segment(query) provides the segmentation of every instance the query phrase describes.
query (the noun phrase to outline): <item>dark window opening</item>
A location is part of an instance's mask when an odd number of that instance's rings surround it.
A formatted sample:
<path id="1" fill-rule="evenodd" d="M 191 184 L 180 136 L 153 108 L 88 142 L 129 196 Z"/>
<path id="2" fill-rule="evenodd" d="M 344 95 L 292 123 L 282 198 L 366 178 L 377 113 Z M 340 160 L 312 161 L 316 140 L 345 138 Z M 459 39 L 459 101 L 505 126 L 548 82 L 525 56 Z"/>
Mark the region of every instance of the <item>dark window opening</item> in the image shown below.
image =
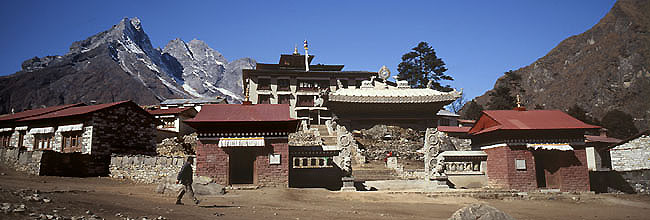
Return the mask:
<path id="1" fill-rule="evenodd" d="M 288 79 L 278 79 L 278 85 L 277 90 L 280 91 L 290 91 L 290 80 Z"/>
<path id="2" fill-rule="evenodd" d="M 258 90 L 270 90 L 270 79 L 266 78 L 262 78 L 258 79 Z"/>
<path id="3" fill-rule="evenodd" d="M 270 95 L 258 95 L 258 104 L 270 104 Z"/>

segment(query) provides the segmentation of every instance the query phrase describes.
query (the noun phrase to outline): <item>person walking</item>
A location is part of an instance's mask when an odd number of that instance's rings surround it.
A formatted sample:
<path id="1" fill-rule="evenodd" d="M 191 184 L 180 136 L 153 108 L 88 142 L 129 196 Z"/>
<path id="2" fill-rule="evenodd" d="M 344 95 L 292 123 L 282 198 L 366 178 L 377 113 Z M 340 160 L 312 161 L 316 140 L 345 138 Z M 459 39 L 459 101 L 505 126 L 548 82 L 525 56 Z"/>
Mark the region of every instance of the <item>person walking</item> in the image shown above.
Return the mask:
<path id="1" fill-rule="evenodd" d="M 192 166 L 193 162 L 193 157 L 189 156 L 181 169 L 178 174 L 176 184 L 180 183 L 184 186 L 179 190 L 176 202 L 177 205 L 183 205 L 181 199 L 187 191 L 192 198 L 195 204 L 199 204 L 201 202 L 195 196 L 192 186 L 193 180 L 193 170 Z"/>

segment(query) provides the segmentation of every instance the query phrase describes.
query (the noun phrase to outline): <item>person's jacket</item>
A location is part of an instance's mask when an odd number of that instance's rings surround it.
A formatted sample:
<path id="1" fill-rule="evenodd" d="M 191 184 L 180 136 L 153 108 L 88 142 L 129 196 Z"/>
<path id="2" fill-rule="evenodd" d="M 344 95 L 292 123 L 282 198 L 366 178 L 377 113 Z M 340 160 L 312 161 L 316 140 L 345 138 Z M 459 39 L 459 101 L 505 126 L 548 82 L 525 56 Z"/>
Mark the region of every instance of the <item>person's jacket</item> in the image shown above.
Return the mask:
<path id="1" fill-rule="evenodd" d="M 193 181 L 193 177 L 192 164 L 188 162 L 186 162 L 183 166 L 178 174 L 177 179 L 178 181 L 179 179 L 180 183 L 185 185 L 187 184 L 191 184 Z"/>

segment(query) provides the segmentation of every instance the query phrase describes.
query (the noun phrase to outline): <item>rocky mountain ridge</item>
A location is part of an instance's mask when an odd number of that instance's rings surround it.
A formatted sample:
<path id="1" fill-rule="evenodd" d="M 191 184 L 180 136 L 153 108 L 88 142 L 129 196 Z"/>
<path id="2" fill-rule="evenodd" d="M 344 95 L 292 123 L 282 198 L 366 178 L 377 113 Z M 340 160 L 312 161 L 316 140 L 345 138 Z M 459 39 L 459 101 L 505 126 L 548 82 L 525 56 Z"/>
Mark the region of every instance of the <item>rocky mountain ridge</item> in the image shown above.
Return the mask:
<path id="1" fill-rule="evenodd" d="M 153 47 L 138 18 L 125 18 L 109 29 L 72 44 L 68 53 L 58 56 L 35 57 L 23 62 L 21 71 L 11 75 L 0 77 L 0 114 L 32 108 L 72 103 L 96 101 L 100 103 L 129 99 L 143 105 L 156 104 L 168 98 L 225 97 L 231 103 L 239 103 L 242 98 L 242 88 L 241 69 L 255 67 L 255 61 L 249 58 L 243 58 L 229 63 L 223 55 L 209 47 L 205 42 L 196 39 L 186 43 L 179 39 L 171 40 L 163 50 Z"/>
<path id="2" fill-rule="evenodd" d="M 560 43 L 546 55 L 528 66 L 516 70 L 499 78 L 493 88 L 506 87 L 510 89 L 512 96 L 519 94 L 525 106 L 529 108 L 560 109 L 566 111 L 575 104 L 584 109 L 593 117 L 599 119 L 611 110 L 620 110 L 635 117 L 635 124 L 639 130 L 650 128 L 650 75 L 650 12 L 650 1 L 636 0 L 622 0 L 615 3 L 609 13 L 590 29 L 581 34 L 569 37 Z M 490 101 L 489 93 L 495 89 L 475 98 L 476 102 L 484 106 Z"/>

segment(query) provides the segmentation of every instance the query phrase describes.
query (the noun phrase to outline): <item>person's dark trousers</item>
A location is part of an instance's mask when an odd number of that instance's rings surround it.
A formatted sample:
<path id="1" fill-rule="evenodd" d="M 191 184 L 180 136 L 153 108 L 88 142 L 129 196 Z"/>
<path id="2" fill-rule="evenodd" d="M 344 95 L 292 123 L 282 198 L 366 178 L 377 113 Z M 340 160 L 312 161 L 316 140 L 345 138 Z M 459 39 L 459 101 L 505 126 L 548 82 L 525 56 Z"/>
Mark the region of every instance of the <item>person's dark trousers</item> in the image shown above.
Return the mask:
<path id="1" fill-rule="evenodd" d="M 200 201 L 196 198 L 191 184 L 183 184 L 183 188 L 182 186 L 178 193 L 176 204 L 182 204 L 181 201 L 182 198 L 187 191 L 193 200 L 195 204 L 198 204 L 199 202 Z"/>

